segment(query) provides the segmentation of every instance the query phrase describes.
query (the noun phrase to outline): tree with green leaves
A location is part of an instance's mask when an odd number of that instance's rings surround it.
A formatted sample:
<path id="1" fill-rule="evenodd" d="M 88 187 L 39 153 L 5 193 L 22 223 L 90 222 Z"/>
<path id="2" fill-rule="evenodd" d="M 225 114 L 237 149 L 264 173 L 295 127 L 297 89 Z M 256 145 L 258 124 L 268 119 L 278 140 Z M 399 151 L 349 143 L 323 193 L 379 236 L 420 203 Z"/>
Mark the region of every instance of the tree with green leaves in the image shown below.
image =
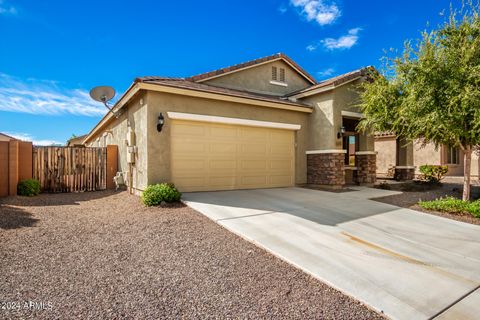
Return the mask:
<path id="1" fill-rule="evenodd" d="M 448 19 L 434 30 L 422 33 L 421 38 L 415 42 L 407 41 L 402 55 L 394 58 L 384 58 L 386 68 L 381 72 L 371 71 L 370 80 L 363 83 L 360 93 L 361 99 L 360 106 L 365 116 L 359 125 L 359 129 L 372 132 L 389 131 L 409 141 L 421 140 L 424 144 L 432 143 L 437 147 L 441 145 L 460 148 L 464 155 L 464 177 L 463 200 L 470 200 L 470 177 L 472 152 L 480 143 L 480 20 L 478 7 L 470 4 L 459 10 L 452 10 Z"/>

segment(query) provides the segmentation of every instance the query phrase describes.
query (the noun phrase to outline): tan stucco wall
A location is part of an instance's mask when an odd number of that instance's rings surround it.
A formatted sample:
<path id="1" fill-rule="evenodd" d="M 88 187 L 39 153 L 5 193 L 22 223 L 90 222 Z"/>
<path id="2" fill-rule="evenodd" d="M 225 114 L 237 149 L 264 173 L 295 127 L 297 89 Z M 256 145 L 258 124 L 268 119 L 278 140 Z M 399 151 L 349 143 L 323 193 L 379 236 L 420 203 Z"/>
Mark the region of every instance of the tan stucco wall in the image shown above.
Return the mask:
<path id="1" fill-rule="evenodd" d="M 376 172 L 379 177 L 387 177 L 388 169 L 396 165 L 396 137 L 380 137 L 375 139 L 374 147 L 377 153 L 376 164 L 377 168 Z"/>
<path id="2" fill-rule="evenodd" d="M 435 148 L 434 144 L 429 144 L 424 146 L 419 142 L 415 142 L 413 146 L 413 157 L 414 165 L 416 166 L 415 170 L 415 174 L 420 174 L 419 167 L 426 164 L 431 165 L 441 165 L 441 154 L 440 150 Z"/>
<path id="3" fill-rule="evenodd" d="M 88 143 L 87 146 L 100 147 L 104 147 L 108 145 L 118 145 L 118 170 L 128 174 L 129 168 L 127 161 L 127 146 L 126 142 L 128 127 L 128 122 L 135 133 L 135 141 L 138 151 L 135 157 L 135 162 L 132 166 L 132 174 L 133 188 L 143 190 L 148 184 L 147 167 L 148 155 L 147 132 L 147 114 L 146 97 L 145 92 L 140 92 L 123 110 L 123 114 L 111 123 Z"/>
<path id="4" fill-rule="evenodd" d="M 148 142 L 148 183 L 155 183 L 167 181 L 171 181 L 170 168 L 170 137 L 171 121 L 167 116 L 167 112 L 169 111 L 247 119 L 286 123 L 299 124 L 303 127 L 295 133 L 296 144 L 296 151 L 295 166 L 296 170 L 295 182 L 298 184 L 306 183 L 306 154 L 305 156 L 308 130 L 308 113 L 303 113 L 285 110 L 262 107 L 257 107 L 244 104 L 229 102 L 224 102 L 201 98 L 190 97 L 150 91 L 147 95 L 148 105 L 148 117 L 147 134 L 149 137 Z M 166 118 L 164 127 L 161 133 L 157 132 L 156 127 L 156 120 L 161 111 Z"/>
<path id="5" fill-rule="evenodd" d="M 336 133 L 340 128 L 341 124 L 339 124 L 334 108 L 333 99 L 333 92 L 328 92 L 320 95 L 316 95 L 303 99 L 302 102 L 310 104 L 313 106 L 313 112 L 308 119 L 310 131 L 308 135 L 307 150 L 320 150 L 337 149 L 336 142 Z"/>
<path id="6" fill-rule="evenodd" d="M 342 138 L 337 138 L 337 134 L 342 126 L 342 111 L 348 111 L 358 113 L 362 111 L 356 106 L 359 97 L 356 88 L 359 82 L 352 82 L 352 83 L 341 86 L 330 91 L 321 93 L 301 99 L 300 101 L 314 106 L 314 111 L 311 115 L 309 120 L 310 130 L 308 145 L 308 150 L 319 150 L 342 149 Z M 372 135 L 360 134 L 359 141 L 359 151 L 374 151 L 374 140 Z"/>
<path id="7" fill-rule="evenodd" d="M 284 95 L 305 88 L 311 84 L 306 79 L 301 76 L 292 68 L 282 60 L 275 61 L 225 75 L 204 82 L 207 84 L 234 89 L 243 90 L 260 93 L 264 93 L 276 95 Z M 271 84 L 272 76 L 272 66 L 276 66 L 278 71 L 281 68 L 285 68 L 285 81 L 288 85 L 287 87 Z"/>
<path id="8" fill-rule="evenodd" d="M 460 149 L 459 156 L 460 162 L 458 165 L 446 163 L 446 148 L 443 147 L 435 148 L 434 144 L 429 144 L 422 146 L 421 142 L 417 141 L 412 148 L 408 147 L 407 156 L 411 156 L 413 159 L 413 165 L 416 167 L 415 172 L 416 176 L 420 174 L 419 168 L 423 165 L 447 165 L 449 169 L 447 175 L 448 176 L 463 176 L 464 169 L 463 158 L 464 154 Z M 395 137 L 379 137 L 375 139 L 375 151 L 377 151 L 377 173 L 381 178 L 387 171 L 389 166 L 396 163 L 396 146 Z M 472 153 L 471 170 L 471 177 L 478 180 L 480 173 L 480 157 L 476 152 Z"/>

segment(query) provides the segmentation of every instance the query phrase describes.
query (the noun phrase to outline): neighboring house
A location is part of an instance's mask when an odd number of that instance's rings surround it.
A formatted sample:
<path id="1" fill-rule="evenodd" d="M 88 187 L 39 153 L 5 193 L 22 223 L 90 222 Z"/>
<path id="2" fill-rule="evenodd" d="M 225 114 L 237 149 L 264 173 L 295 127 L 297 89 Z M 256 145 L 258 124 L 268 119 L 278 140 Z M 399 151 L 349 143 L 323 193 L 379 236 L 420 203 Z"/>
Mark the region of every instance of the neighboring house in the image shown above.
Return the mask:
<path id="1" fill-rule="evenodd" d="M 88 135 L 84 134 L 86 135 L 77 136 L 68 140 L 66 144 L 66 146 L 74 147 L 75 146 L 84 146 L 83 141 L 86 137 Z"/>
<path id="2" fill-rule="evenodd" d="M 0 132 L 0 141 L 4 141 L 19 140 L 6 134 Z"/>
<path id="3" fill-rule="evenodd" d="M 114 106 L 118 119 L 109 112 L 82 141 L 87 146 L 117 145 L 119 154 L 118 166 L 136 191 L 143 191 L 147 185 L 162 182 L 172 182 L 182 191 L 196 191 L 283 187 L 306 184 L 340 187 L 349 183 L 372 184 L 375 180 L 375 164 L 374 137 L 356 132 L 355 127 L 362 116 L 354 105 L 357 100 L 356 85 L 366 76 L 366 69 L 357 70 L 325 81 L 319 82 L 283 53 L 266 57 L 188 78 L 138 77 Z"/>
<path id="4" fill-rule="evenodd" d="M 444 165 L 448 166 L 448 176 L 463 176 L 464 170 L 463 157 L 463 153 L 461 149 L 445 146 L 440 146 L 437 148 L 432 144 L 428 144 L 424 146 L 419 142 L 413 144 L 409 144 L 398 142 L 396 136 L 390 133 L 383 133 L 375 135 L 375 149 L 377 152 L 377 177 L 391 177 L 395 167 L 407 169 L 413 174 L 417 176 L 420 174 L 419 167 L 426 164 L 431 165 Z M 478 178 L 480 171 L 480 157 L 474 152 L 472 153 L 471 172 L 472 178 Z M 413 176 L 408 177 L 413 179 Z"/>

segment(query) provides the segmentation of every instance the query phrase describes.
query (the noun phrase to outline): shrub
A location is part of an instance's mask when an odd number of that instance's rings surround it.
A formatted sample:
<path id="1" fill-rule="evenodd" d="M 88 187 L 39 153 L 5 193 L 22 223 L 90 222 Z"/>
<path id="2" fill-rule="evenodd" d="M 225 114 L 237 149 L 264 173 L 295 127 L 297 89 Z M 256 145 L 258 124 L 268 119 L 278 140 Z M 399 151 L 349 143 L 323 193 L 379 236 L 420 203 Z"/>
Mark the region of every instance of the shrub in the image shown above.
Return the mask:
<path id="1" fill-rule="evenodd" d="M 41 189 L 39 181 L 34 179 L 26 179 L 18 183 L 17 188 L 17 194 L 23 196 L 35 196 L 39 194 Z"/>
<path id="2" fill-rule="evenodd" d="M 149 185 L 142 194 L 141 198 L 143 202 L 146 206 L 154 206 L 159 205 L 162 201 L 169 202 L 174 202 L 179 201 L 181 197 L 181 193 L 177 190 L 173 184 L 169 183 L 160 183 L 162 184 Z"/>
<path id="3" fill-rule="evenodd" d="M 446 166 L 434 165 L 421 165 L 419 169 L 422 174 L 422 179 L 428 181 L 426 182 L 434 183 L 438 183 L 443 179 L 445 175 L 448 171 L 448 167 Z"/>
<path id="4" fill-rule="evenodd" d="M 470 214 L 477 218 L 480 218 L 480 201 L 463 201 L 463 200 L 451 197 L 447 197 L 429 201 L 420 201 L 419 204 L 422 208 L 429 210 L 434 210 L 438 211 L 451 213 L 456 214 Z"/>

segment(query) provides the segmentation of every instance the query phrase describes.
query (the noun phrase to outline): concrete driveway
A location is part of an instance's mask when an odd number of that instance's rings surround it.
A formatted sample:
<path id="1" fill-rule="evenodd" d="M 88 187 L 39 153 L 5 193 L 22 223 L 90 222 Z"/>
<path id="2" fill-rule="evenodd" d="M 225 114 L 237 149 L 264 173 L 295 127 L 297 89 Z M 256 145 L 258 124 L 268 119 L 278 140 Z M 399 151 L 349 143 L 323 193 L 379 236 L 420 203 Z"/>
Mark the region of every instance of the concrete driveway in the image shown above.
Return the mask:
<path id="1" fill-rule="evenodd" d="M 389 195 L 397 192 L 367 188 L 355 187 L 352 192 L 334 193 L 298 188 L 289 188 L 189 193 L 184 195 L 187 204 L 233 232 L 253 242 L 317 278 L 348 294 L 395 319 L 426 319 L 438 317 L 444 319 L 475 319 L 480 315 L 480 227 L 418 212 L 370 200 L 371 198 Z"/>

